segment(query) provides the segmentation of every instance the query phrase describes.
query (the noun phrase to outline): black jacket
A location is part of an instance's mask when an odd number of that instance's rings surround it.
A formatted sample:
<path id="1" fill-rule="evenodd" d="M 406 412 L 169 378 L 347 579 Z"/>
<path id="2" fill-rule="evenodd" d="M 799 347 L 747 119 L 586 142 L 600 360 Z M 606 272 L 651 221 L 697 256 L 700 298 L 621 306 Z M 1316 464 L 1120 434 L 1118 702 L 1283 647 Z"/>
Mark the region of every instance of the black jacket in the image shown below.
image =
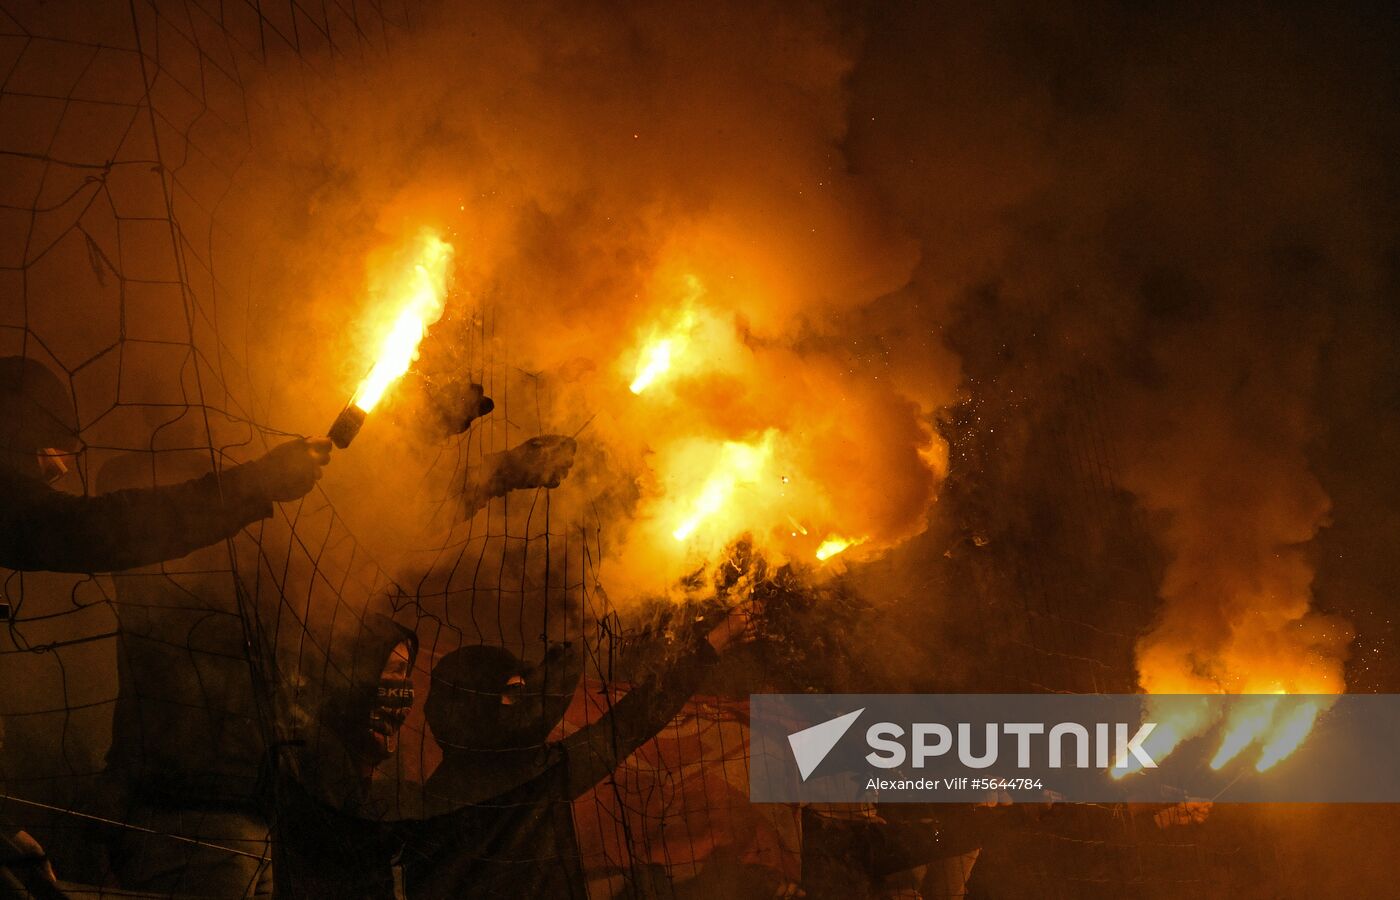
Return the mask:
<path id="1" fill-rule="evenodd" d="M 462 898 L 538 900 L 545 898 L 586 898 L 585 882 L 572 817 L 572 801 L 602 781 L 628 756 L 671 721 L 697 689 L 718 655 L 703 638 L 664 671 L 628 692 L 604 717 L 566 738 L 536 747 L 501 751 L 475 750 L 446 755 L 425 786 L 430 802 L 457 809 L 429 819 L 403 823 L 407 835 L 402 856 L 406 894 L 411 898 Z"/>
<path id="2" fill-rule="evenodd" d="M 14 569 L 80 573 L 118 571 L 175 559 L 234 535 L 245 526 L 271 514 L 271 503 L 256 486 L 255 462 L 227 469 L 218 477 L 211 474 L 176 485 L 121 490 L 96 496 L 71 495 L 54 489 L 40 480 L 0 465 L 0 566 Z"/>
<path id="3" fill-rule="evenodd" d="M 370 784 L 344 765 L 374 705 L 381 672 L 396 645 L 408 643 L 410 670 L 419 648 L 416 633 L 380 614 L 367 614 L 356 628 L 348 646 L 334 646 L 327 664 L 317 709 L 309 718 L 306 746 L 280 756 L 275 780 L 273 840 L 274 895 L 279 898 L 329 898 L 335 900 L 393 900 L 395 894 L 393 864 L 403 845 L 396 823 L 378 819 L 369 798 Z"/>

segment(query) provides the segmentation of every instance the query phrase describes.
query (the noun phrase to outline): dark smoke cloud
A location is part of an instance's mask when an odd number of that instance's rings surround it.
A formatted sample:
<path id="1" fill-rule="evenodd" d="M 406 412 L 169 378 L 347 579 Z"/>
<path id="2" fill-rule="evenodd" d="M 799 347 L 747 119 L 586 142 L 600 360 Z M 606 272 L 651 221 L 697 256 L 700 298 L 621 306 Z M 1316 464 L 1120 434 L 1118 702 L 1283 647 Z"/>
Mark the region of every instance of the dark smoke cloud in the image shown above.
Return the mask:
<path id="1" fill-rule="evenodd" d="M 1104 376 L 1107 438 L 1120 481 L 1146 512 L 1167 559 L 1159 623 L 1140 641 L 1139 668 L 1144 688 L 1201 690 L 1340 689 L 1350 632 L 1346 623 L 1315 612 L 1316 537 L 1333 509 L 1314 452 L 1327 437 L 1333 398 L 1360 389 L 1379 404 L 1374 376 L 1355 371 L 1337 382 L 1335 366 L 1349 353 L 1376 355 L 1382 334 L 1362 335 L 1346 323 L 1383 314 L 1393 287 L 1395 183 L 1387 165 L 1395 148 L 1393 27 L 1325 13 L 1047 8 L 1003 14 L 949 10 L 877 13 L 856 80 L 850 155 L 856 169 L 880 184 L 922 238 L 922 265 L 890 315 L 905 318 L 897 343 L 950 324 L 969 371 L 998 371 L 1000 397 L 1032 401 L 1013 418 L 1068 419 L 1064 379 L 1089 370 Z M 1338 328 L 1361 346 L 1337 347 Z M 936 312 L 913 312 L 912 298 Z"/>

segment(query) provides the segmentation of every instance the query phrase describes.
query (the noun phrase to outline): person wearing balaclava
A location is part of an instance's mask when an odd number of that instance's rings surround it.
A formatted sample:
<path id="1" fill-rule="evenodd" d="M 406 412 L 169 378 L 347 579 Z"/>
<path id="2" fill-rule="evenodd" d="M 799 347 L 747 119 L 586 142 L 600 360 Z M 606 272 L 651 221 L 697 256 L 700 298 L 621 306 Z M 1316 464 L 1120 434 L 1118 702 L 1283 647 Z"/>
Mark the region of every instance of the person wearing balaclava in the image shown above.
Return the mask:
<path id="1" fill-rule="evenodd" d="M 565 643 L 552 646 L 538 665 L 528 666 L 506 648 L 488 645 L 466 646 L 445 655 L 434 668 L 424 714 L 444 755 L 443 761 L 424 785 L 426 808 L 431 815 L 496 796 L 533 778 L 550 750 L 546 740 L 571 703 L 586 662 L 580 644 Z"/>
<path id="2" fill-rule="evenodd" d="M 258 460 L 174 485 L 123 490 L 95 496 L 71 495 L 52 487 L 65 473 L 81 446 L 72 396 L 58 377 L 36 360 L 23 357 L 0 358 L 0 566 L 12 569 L 86 573 L 114 571 L 175 559 L 236 534 L 247 525 L 272 514 L 272 503 L 297 499 L 312 490 L 330 456 L 330 439 L 295 439 L 278 446 Z"/>
<path id="3" fill-rule="evenodd" d="M 747 616 L 732 612 L 685 639 L 678 658 L 619 700 L 605 716 L 559 741 L 546 740 L 568 706 L 581 672 L 581 656 L 573 647 L 555 647 L 538 666 L 528 667 L 501 647 L 469 646 L 445 655 L 434 668 L 424 714 L 444 757 L 423 788 L 430 808 L 441 813 L 413 825 L 402 857 L 405 891 L 409 898 L 584 898 L 585 886 L 571 815 L 571 802 L 598 783 L 677 714 L 724 649 L 746 631 Z"/>
<path id="4" fill-rule="evenodd" d="M 395 898 L 394 862 L 402 847 L 394 824 L 380 821 L 369 804 L 369 790 L 375 768 L 397 751 L 399 732 L 413 703 L 412 669 L 419 648 L 416 633 L 380 614 L 369 614 L 358 626 L 348 651 L 331 655 L 321 702 L 309 721 L 304 748 L 284 750 L 277 763 L 272 840 L 275 895 L 279 897 L 349 898 Z"/>

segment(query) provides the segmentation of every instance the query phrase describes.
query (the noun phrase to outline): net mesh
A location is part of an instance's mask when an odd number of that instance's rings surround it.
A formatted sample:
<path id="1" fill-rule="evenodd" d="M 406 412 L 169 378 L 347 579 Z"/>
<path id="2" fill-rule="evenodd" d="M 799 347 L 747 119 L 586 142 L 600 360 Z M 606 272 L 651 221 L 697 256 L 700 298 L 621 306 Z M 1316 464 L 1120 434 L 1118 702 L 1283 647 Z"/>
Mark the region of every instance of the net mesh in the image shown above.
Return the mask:
<path id="1" fill-rule="evenodd" d="M 427 552 L 417 580 L 381 569 L 325 494 L 316 491 L 222 543 L 160 566 L 106 576 L 6 571 L 0 588 L 9 610 L 0 647 L 6 816 L 39 836 L 75 893 L 130 887 L 155 893 L 257 893 L 268 889 L 268 760 L 318 743 L 320 726 L 298 714 L 356 675 L 335 647 L 356 640 L 376 611 L 413 630 L 420 644 L 411 679 L 421 697 L 435 661 L 464 645 L 491 643 L 537 659 L 546 642 L 574 641 L 587 651 L 586 675 L 560 733 L 598 723 L 627 689 L 613 668 L 623 631 L 597 581 L 599 526 L 552 517 L 549 490 L 496 498 Z M 35 358 L 67 382 L 85 446 L 67 488 L 88 493 L 177 482 L 253 458 L 280 439 L 248 378 L 247 335 L 229 327 L 250 306 L 251 261 L 221 255 L 220 212 L 251 149 L 246 78 L 273 63 L 318 72 L 395 52 L 396 36 L 414 23 L 414 4 L 357 0 L 250 2 L 2 3 L 0 13 L 0 355 Z M 856 831 L 877 820 L 870 810 L 845 823 L 832 812 L 748 805 L 745 705 L 735 697 L 697 696 L 640 751 L 572 805 L 583 871 L 598 896 L 678 896 L 701 870 L 730 872 L 731 886 L 753 887 L 753 871 L 845 897 L 841 874 L 824 870 L 820 835 Z M 1012 643 L 1025 653 L 985 689 L 1131 691 L 1131 643 L 1152 597 L 1153 563 L 1145 548 L 1090 556 L 1040 545 L 953 567 L 991 620 L 1024 622 Z M 925 892 L 958 897 L 979 847 L 992 880 L 1044 896 L 1176 896 L 1184 886 L 1223 885 L 1240 854 L 1178 839 L 1151 824 L 1158 810 L 1079 807 L 1053 825 L 1004 826 L 995 839 L 950 811 L 926 812 L 913 825 L 943 836 Z M 461 333 L 467 369 L 497 402 L 497 411 L 443 449 L 437 464 L 456 470 L 560 424 L 541 420 L 540 380 L 509 365 L 485 302 Z M 1094 419 L 1093 384 L 1078 384 L 1085 421 L 1063 423 L 1043 457 L 1067 468 L 1064 534 L 1139 533 L 1112 478 L 1111 454 Z M 375 819 L 419 818 L 425 811 L 421 787 L 442 757 L 416 703 L 361 812 Z M 826 863 L 846 852 L 839 840 L 827 843 Z M 1135 559 L 1127 573 L 1099 563 Z"/>

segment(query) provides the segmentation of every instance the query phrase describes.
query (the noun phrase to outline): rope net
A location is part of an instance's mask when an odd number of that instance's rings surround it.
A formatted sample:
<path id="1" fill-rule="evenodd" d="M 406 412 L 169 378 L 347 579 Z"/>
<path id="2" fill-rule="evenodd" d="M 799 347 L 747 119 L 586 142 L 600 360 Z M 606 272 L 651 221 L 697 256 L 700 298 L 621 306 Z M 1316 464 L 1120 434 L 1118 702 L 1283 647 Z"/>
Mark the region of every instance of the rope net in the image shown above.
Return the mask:
<path id="1" fill-rule="evenodd" d="M 233 537 L 172 561 L 104 575 L 5 570 L 0 668 L 5 818 L 39 838 L 70 894 L 247 896 L 271 891 L 273 864 L 303 877 L 294 890 L 319 897 L 336 869 L 383 852 L 387 895 L 449 896 L 414 868 L 415 855 L 441 863 L 455 852 L 426 827 L 456 834 L 470 825 L 450 818 L 502 803 L 491 792 L 446 799 L 424 786 L 443 765 L 443 748 L 424 711 L 438 663 L 461 648 L 490 644 L 538 667 L 552 646 L 568 645 L 581 661 L 549 740 L 565 740 L 607 720 L 647 668 L 621 663 L 637 634 L 670 634 L 675 621 L 624 624 L 598 584 L 602 522 L 553 510 L 549 488 L 499 496 L 461 517 L 406 570 L 385 571 L 325 490 L 285 504 Z M 411 2 L 253 2 L 3 3 L 0 16 L 0 356 L 26 356 L 61 376 L 84 446 L 62 489 L 83 494 L 174 484 L 252 460 L 307 423 L 273 425 L 249 364 L 259 260 L 230 253 L 220 225 L 250 151 L 247 80 L 274 65 L 287 78 L 395 53 L 395 36 L 414 22 Z M 1077 808 L 1062 825 L 984 827 L 973 811 L 762 809 L 748 804 L 746 699 L 738 693 L 693 695 L 652 729 L 658 734 L 586 790 L 548 795 L 543 807 L 572 821 L 572 859 L 537 858 L 596 897 L 771 896 L 786 883 L 802 883 L 810 896 L 859 896 L 914 865 L 850 865 L 901 828 L 935 844 L 918 859 L 924 896 L 961 896 L 980 849 L 997 882 L 1044 896 L 1176 896 L 1184 886 L 1219 885 L 1239 853 L 1211 850 L 1150 826 L 1155 810 Z M 951 560 L 946 577 L 968 579 L 974 606 L 994 610 L 1014 596 L 1020 661 L 975 689 L 1131 691 L 1131 638 L 1147 614 L 1152 564 L 1140 547 L 1118 557 L 1139 560 L 1127 579 L 1057 569 L 1082 555 L 1035 548 L 990 562 Z M 434 472 L 463 473 L 525 439 L 575 426 L 545 419 L 547 383 L 509 364 L 509 336 L 496 331 L 489 296 L 457 297 L 440 334 L 451 335 L 454 367 L 496 400 L 495 411 L 435 450 Z M 385 651 L 407 641 L 412 705 L 367 786 L 328 710 L 346 713 L 342 696 L 365 679 L 363 648 L 377 640 Z M 1125 515 L 1098 433 L 1090 422 L 1066 424 L 1054 458 L 1073 460 L 1068 533 L 1099 532 Z M 282 858 L 276 841 L 297 838 L 296 822 L 334 846 L 310 861 Z M 1116 598 L 1097 616 L 1076 615 L 1090 605 L 1059 595 L 1069 583 Z M 280 838 L 269 830 L 290 805 L 319 818 L 289 818 Z M 973 637 L 994 648 L 1005 638 L 986 633 Z M 966 485 L 986 475 L 970 463 Z"/>

